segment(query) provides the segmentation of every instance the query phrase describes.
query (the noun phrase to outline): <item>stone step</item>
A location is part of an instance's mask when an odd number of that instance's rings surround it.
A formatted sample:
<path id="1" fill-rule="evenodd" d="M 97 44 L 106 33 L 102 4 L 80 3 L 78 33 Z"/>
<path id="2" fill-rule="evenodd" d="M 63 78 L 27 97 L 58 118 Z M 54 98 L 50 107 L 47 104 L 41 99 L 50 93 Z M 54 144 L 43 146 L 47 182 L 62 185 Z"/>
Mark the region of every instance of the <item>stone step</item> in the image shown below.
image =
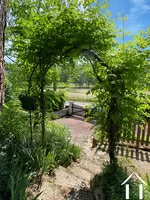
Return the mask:
<path id="1" fill-rule="evenodd" d="M 94 177 L 93 173 L 91 173 L 85 169 L 80 166 L 80 164 L 76 165 L 74 163 L 74 165 L 67 167 L 67 170 L 73 174 L 75 176 L 83 180 L 90 182 L 90 180 Z"/>
<path id="2" fill-rule="evenodd" d="M 84 158 L 84 160 L 83 158 L 80 162 L 80 166 L 81 164 L 82 168 L 90 172 L 91 173 L 95 174 L 94 175 L 101 172 L 102 170 L 101 166 L 95 163 L 94 161 L 92 162 L 89 160 Z"/>
<path id="3" fill-rule="evenodd" d="M 55 179 L 54 183 L 59 186 L 65 186 L 71 188 L 79 188 L 83 186 L 83 185 L 87 187 L 89 187 L 89 185 L 88 181 L 82 179 L 77 177 L 66 168 L 60 166 L 60 167 L 55 170 Z"/>
<path id="4" fill-rule="evenodd" d="M 96 152 L 96 149 L 91 149 L 93 150 L 89 149 L 83 149 L 85 159 L 91 160 L 90 161 L 95 163 L 98 164 L 106 161 L 110 159 L 109 158 L 108 153 L 100 151 Z"/>
<path id="5" fill-rule="evenodd" d="M 64 200 L 64 194 L 62 189 L 53 183 L 53 178 L 49 177 L 48 175 L 44 175 L 42 179 L 42 184 L 39 192 L 36 188 L 35 191 L 32 187 L 32 197 L 34 197 L 41 192 L 42 192 L 40 196 L 39 195 L 38 200 Z M 32 199 L 30 198 L 30 196 L 28 200 Z M 68 193 L 68 191 L 65 192 Z"/>
<path id="6" fill-rule="evenodd" d="M 90 149 L 91 145 L 86 142 L 82 141 L 74 141 L 74 144 L 82 148 L 82 149 L 85 148 L 85 147 Z"/>
<path id="7" fill-rule="evenodd" d="M 79 189 L 81 190 L 74 190 L 69 193 L 68 194 L 66 200 L 95 200 L 95 196 L 93 192 L 88 189 L 84 188 Z"/>

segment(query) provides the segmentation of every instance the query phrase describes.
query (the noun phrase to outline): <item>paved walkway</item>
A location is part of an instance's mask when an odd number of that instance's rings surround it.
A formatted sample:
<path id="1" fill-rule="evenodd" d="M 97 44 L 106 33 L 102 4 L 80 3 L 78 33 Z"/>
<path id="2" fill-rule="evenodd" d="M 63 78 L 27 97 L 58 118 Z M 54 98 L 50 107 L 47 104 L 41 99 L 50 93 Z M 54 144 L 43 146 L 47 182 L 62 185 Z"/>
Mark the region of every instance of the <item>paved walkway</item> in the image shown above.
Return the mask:
<path id="1" fill-rule="evenodd" d="M 69 127 L 70 132 L 72 140 L 75 142 L 79 142 L 79 140 L 86 142 L 87 142 L 88 138 L 92 135 L 93 131 L 93 124 L 86 122 L 84 122 L 83 117 L 77 116 L 73 116 L 69 118 L 62 118 L 57 120 L 57 122 L 66 126 Z"/>

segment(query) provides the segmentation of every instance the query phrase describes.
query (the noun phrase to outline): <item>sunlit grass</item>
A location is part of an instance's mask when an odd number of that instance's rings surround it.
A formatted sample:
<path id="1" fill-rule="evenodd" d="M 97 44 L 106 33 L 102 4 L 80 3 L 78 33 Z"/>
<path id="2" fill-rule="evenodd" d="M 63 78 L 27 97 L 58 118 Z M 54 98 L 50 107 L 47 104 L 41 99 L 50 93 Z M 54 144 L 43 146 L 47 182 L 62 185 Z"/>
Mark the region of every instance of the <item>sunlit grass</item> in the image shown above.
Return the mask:
<path id="1" fill-rule="evenodd" d="M 68 95 L 68 96 L 67 100 L 76 101 L 91 102 L 93 102 L 98 101 L 96 99 L 91 93 L 87 95 L 87 93 L 89 90 L 90 89 L 79 88 L 81 89 L 77 88 L 75 89 L 69 88 L 67 89 L 66 90 L 66 91 Z"/>

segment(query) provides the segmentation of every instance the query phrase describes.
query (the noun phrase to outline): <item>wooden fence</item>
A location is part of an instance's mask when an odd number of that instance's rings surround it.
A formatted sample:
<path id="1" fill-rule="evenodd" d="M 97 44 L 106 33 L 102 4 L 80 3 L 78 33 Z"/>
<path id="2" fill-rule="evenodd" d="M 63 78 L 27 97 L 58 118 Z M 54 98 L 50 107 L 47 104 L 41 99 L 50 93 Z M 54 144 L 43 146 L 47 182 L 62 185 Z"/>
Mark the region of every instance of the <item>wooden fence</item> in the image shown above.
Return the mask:
<path id="1" fill-rule="evenodd" d="M 136 148 L 138 150 L 139 148 L 145 150 L 150 150 L 150 120 L 149 122 L 143 125 L 144 126 L 136 125 L 135 125 L 132 137 L 133 138 L 125 140 L 126 139 L 122 138 L 123 145 Z"/>

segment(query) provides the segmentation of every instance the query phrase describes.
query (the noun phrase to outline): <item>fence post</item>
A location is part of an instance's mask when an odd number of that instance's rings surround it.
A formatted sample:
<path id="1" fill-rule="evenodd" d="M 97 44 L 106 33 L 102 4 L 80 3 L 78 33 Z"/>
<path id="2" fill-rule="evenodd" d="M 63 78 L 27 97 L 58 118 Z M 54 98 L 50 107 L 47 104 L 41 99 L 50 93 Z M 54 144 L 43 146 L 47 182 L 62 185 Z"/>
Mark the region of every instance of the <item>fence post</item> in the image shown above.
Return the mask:
<path id="1" fill-rule="evenodd" d="M 147 132 L 146 145 L 147 147 L 149 145 L 149 141 L 150 133 L 150 120 L 148 123 Z"/>
<path id="2" fill-rule="evenodd" d="M 73 103 L 75 102 L 69 102 L 69 115 L 71 116 L 73 113 Z"/>
<path id="3" fill-rule="evenodd" d="M 140 142 L 141 128 L 139 124 L 138 127 L 138 128 L 136 142 L 136 149 L 138 152 L 139 148 Z"/>

